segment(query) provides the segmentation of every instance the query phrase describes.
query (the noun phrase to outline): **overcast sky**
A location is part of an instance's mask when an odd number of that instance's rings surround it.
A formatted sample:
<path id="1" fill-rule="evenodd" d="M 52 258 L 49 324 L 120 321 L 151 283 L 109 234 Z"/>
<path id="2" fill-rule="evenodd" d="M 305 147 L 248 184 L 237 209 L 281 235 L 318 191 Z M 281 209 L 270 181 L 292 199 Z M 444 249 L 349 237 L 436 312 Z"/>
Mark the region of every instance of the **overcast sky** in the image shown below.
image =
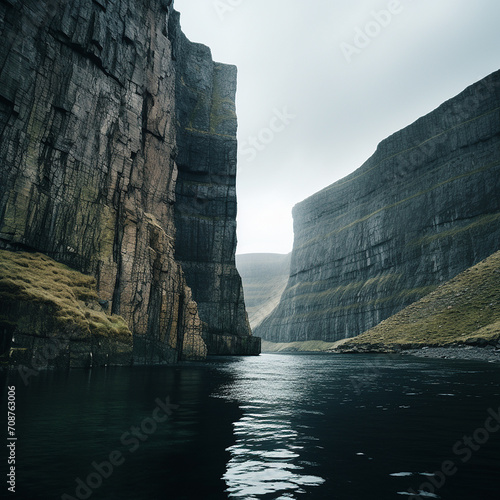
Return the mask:
<path id="1" fill-rule="evenodd" d="M 380 141 L 429 112 L 473 83 L 500 68 L 500 2 L 495 0 L 223 0 L 174 0 L 174 6 L 181 14 L 181 25 L 189 40 L 210 46 L 215 61 L 234 64 L 238 67 L 237 109 L 239 150 L 237 183 L 238 201 L 238 253 L 270 252 L 287 253 L 292 250 L 293 236 L 291 209 L 295 204 L 358 168 L 372 155 Z"/>

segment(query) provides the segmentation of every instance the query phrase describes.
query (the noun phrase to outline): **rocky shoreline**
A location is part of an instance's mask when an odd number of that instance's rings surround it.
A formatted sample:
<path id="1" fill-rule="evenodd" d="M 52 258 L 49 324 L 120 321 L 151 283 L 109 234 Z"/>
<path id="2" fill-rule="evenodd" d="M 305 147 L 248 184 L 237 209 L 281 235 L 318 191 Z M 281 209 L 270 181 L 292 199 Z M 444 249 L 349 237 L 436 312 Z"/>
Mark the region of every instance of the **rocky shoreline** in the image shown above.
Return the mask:
<path id="1" fill-rule="evenodd" d="M 355 347 L 351 345 L 342 348 L 342 344 L 346 343 L 351 339 L 345 339 L 342 341 L 338 341 L 334 343 L 308 342 L 298 342 L 286 344 L 274 344 L 269 342 L 263 341 L 263 347 L 262 352 L 271 353 L 321 352 L 335 354 L 392 354 L 407 355 L 424 358 L 477 361 L 494 362 L 500 363 L 500 342 L 492 342 L 488 343 L 484 340 L 484 346 L 479 343 L 473 344 L 454 344 L 446 346 L 421 346 L 415 347 L 404 346 L 360 345 Z"/>
<path id="2" fill-rule="evenodd" d="M 467 360 L 491 362 L 500 362 L 500 346 L 487 346 L 483 347 L 471 346 L 462 346 L 460 347 L 425 347 L 417 349 L 410 349 L 402 351 L 401 354 L 425 358 L 435 358 L 459 360 Z"/>
<path id="3" fill-rule="evenodd" d="M 348 341 L 341 343 L 329 351 L 344 354 L 358 354 L 362 353 L 367 354 L 372 353 L 409 355 L 424 358 L 464 360 L 469 360 L 491 362 L 500 362 L 500 341 L 491 341 L 484 340 L 480 341 L 461 343 L 454 343 L 447 345 L 405 345 L 362 344 L 358 345 L 348 344 Z"/>

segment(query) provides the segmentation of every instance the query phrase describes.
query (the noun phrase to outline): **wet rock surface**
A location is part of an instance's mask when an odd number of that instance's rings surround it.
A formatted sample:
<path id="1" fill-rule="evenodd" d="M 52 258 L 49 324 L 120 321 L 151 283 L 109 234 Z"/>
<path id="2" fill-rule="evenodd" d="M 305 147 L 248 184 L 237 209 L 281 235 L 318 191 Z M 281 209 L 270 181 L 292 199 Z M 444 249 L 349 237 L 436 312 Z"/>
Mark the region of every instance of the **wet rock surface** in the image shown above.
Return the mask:
<path id="1" fill-rule="evenodd" d="M 464 346 L 462 347 L 450 347 L 434 348 L 412 349 L 402 351 L 402 353 L 419 357 L 429 358 L 452 359 L 468 360 L 492 362 L 500 362 L 500 346 L 475 347 L 473 346 Z"/>

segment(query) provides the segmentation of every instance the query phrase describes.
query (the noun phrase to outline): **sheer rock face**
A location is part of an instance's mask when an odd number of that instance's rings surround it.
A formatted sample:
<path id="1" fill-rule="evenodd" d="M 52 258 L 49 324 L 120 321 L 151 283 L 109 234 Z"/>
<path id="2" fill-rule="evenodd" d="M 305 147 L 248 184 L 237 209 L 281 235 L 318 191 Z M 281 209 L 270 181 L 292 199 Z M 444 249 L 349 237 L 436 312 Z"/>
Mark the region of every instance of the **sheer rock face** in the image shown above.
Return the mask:
<path id="1" fill-rule="evenodd" d="M 179 24 L 172 16 L 170 32 L 176 39 L 174 54 L 178 62 L 177 81 L 177 117 L 179 124 L 177 142 L 179 152 L 177 157 L 178 175 L 176 186 L 175 218 L 177 227 L 176 256 L 181 264 L 198 306 L 199 315 L 204 325 L 203 336 L 207 345 L 209 354 L 258 354 L 260 350 L 260 339 L 252 337 L 244 303 L 241 279 L 235 265 L 236 235 L 236 166 L 237 146 L 236 135 L 237 123 L 235 109 L 236 77 L 236 67 L 213 62 L 208 48 L 188 41 L 178 28 Z"/>
<path id="2" fill-rule="evenodd" d="M 180 263 L 175 259 L 175 234 L 174 206 L 176 197 L 178 134 L 177 108 L 182 105 L 183 93 L 176 90 L 178 65 L 176 58 L 180 32 L 168 33 L 178 19 L 171 7 L 171 0 L 1 0 L 0 5 L 0 175 L 0 247 L 37 250 L 77 270 L 94 276 L 100 299 L 109 303 L 110 312 L 123 316 L 134 334 L 134 359 L 140 363 L 171 362 L 183 357 L 204 358 L 207 349 L 202 337 L 202 322 Z M 219 237 L 232 242 L 234 235 L 229 232 Z"/>
<path id="3" fill-rule="evenodd" d="M 357 171 L 298 204 L 294 209 L 294 227 L 295 237 L 289 282 L 277 309 L 254 332 L 267 340 L 279 342 L 318 340 L 333 341 L 362 333 L 433 290 L 436 286 L 487 257 L 500 248 L 500 72 L 496 72 L 409 126 L 382 142 L 373 156 Z"/>

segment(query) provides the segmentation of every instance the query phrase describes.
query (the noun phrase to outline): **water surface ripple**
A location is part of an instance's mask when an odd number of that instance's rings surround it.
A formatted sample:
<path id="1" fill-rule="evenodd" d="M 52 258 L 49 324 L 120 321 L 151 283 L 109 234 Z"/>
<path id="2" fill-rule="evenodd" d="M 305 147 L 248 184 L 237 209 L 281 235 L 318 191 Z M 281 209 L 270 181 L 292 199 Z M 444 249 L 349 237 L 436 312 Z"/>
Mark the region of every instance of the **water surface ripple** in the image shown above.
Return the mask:
<path id="1" fill-rule="evenodd" d="M 255 358 L 214 358 L 205 363 L 187 363 L 176 366 L 118 368 L 35 373 L 26 384 L 16 371 L 2 372 L 2 410 L 6 416 L 8 386 L 16 385 L 16 496 L 17 500 L 56 499 L 151 500 L 298 499 L 358 500 L 370 498 L 393 500 L 437 498 L 445 500 L 497 500 L 500 489 L 500 426 L 494 416 L 500 421 L 500 366 L 494 364 L 378 355 L 265 354 Z M 124 460 L 104 477 L 96 477 L 94 464 L 104 464 L 113 452 L 120 452 Z M 177 405 L 167 420 L 153 422 L 158 398 Z M 78 485 L 89 481 L 92 486 L 78 490 Z M 1 496 L 8 491 L 5 482 Z"/>

